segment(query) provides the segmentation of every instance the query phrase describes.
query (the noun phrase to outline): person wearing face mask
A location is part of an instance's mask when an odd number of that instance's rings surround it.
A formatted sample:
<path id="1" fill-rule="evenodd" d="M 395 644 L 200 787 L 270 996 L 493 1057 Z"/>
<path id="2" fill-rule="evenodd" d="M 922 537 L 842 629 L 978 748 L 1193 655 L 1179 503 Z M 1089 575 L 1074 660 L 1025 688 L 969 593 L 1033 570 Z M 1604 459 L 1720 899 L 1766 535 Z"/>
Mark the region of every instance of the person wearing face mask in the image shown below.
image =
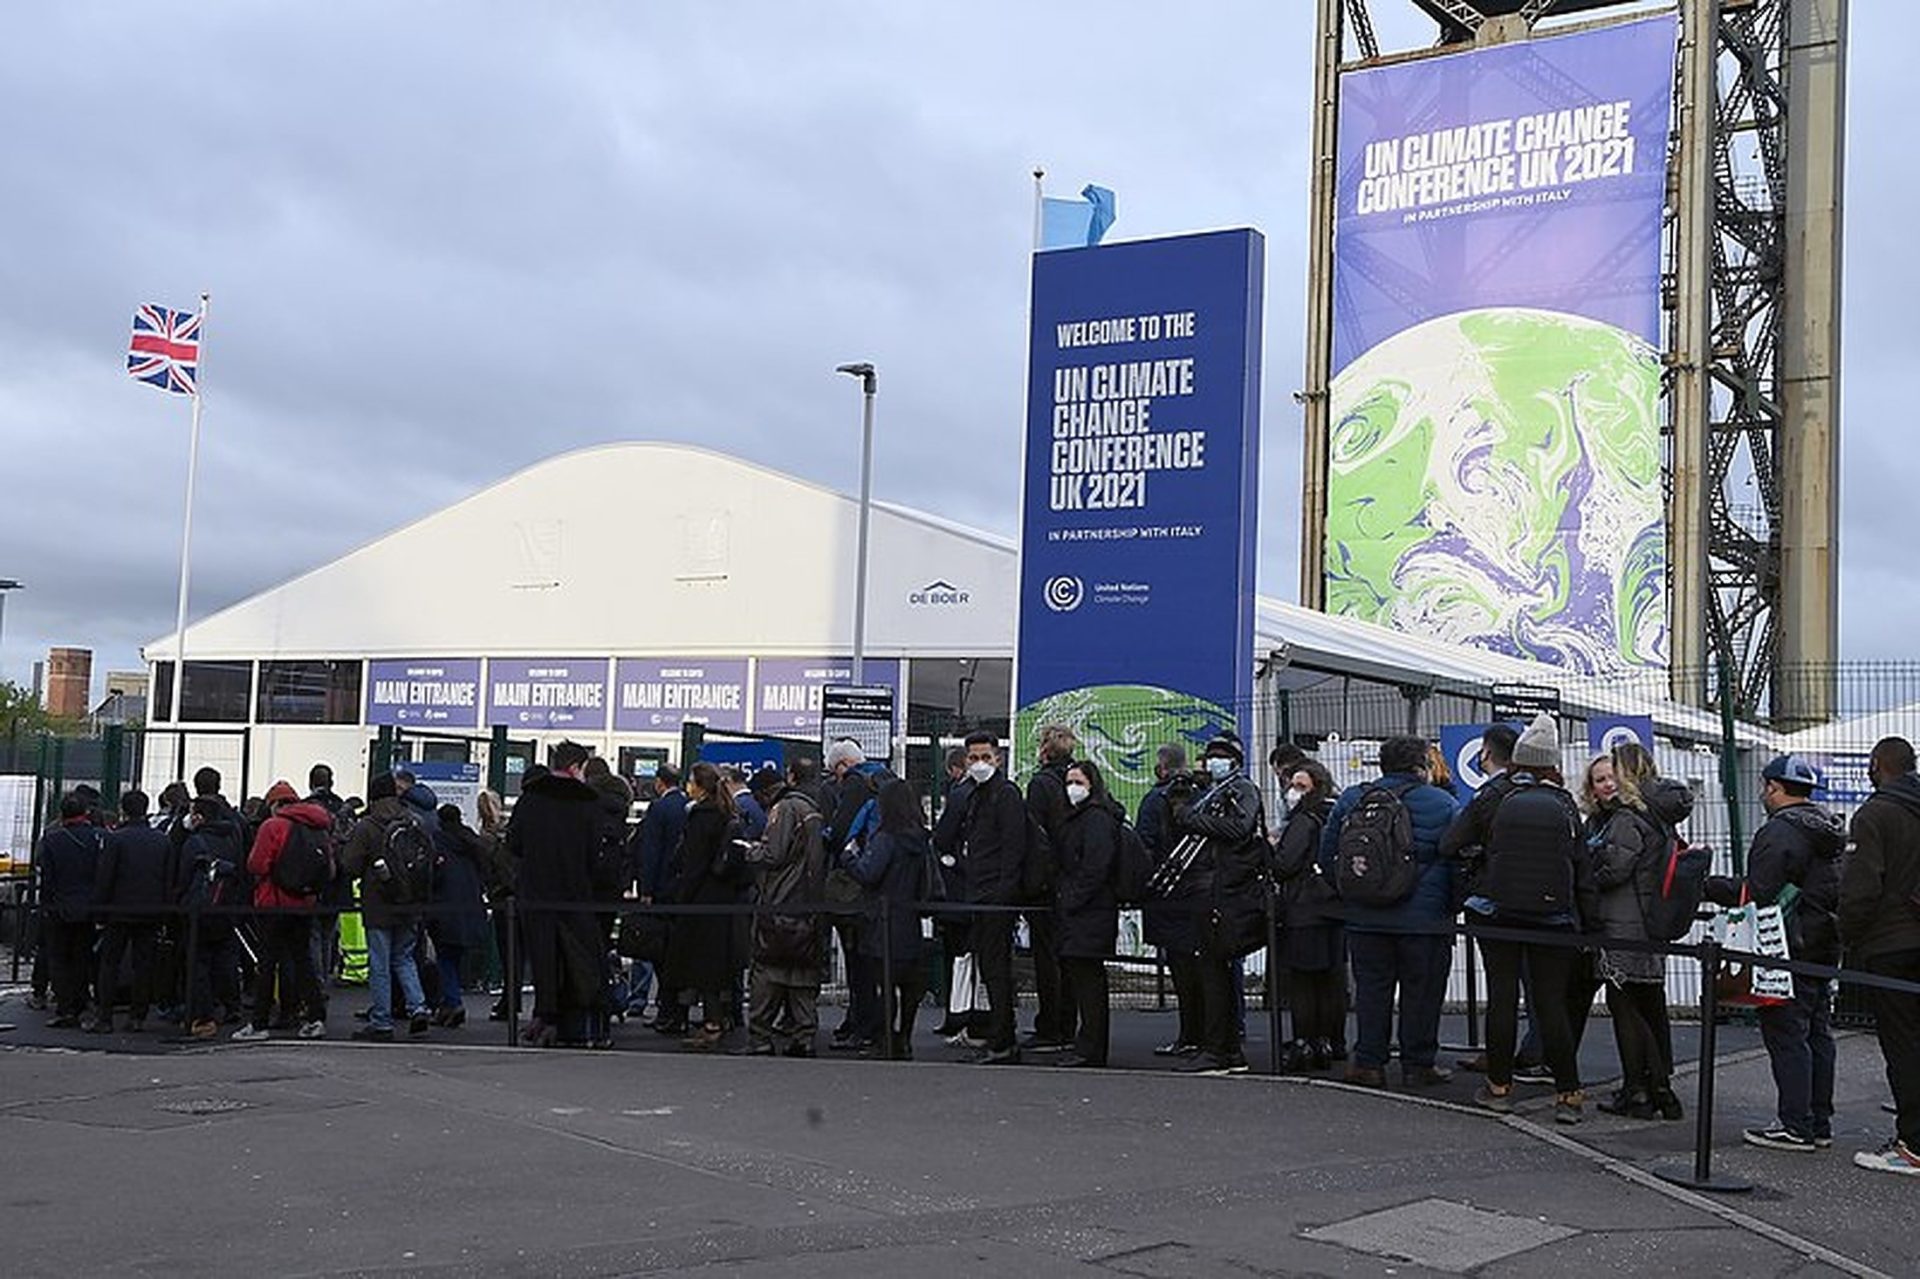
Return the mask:
<path id="1" fill-rule="evenodd" d="M 1282 1052 L 1282 1069 L 1291 1072 L 1322 1070 L 1346 1058 L 1345 941 L 1339 921 L 1325 913 L 1337 898 L 1332 886 L 1321 873 L 1318 859 L 1322 832 L 1333 807 L 1335 788 L 1328 770 L 1316 760 L 1302 758 L 1288 779 L 1284 797 L 1287 814 L 1275 850 L 1273 872 L 1284 917 L 1280 959 L 1286 969 L 1293 1036 Z"/>
<path id="2" fill-rule="evenodd" d="M 959 824 L 961 859 L 965 866 L 968 901 L 976 905 L 1006 906 L 1018 904 L 1021 897 L 1021 870 L 1026 848 L 1027 810 L 1022 794 L 1001 769 L 997 739 L 990 732 L 976 731 L 965 739 L 968 779 L 974 785 Z M 972 947 L 990 1003 L 985 1027 L 987 1044 L 974 1062 L 987 1065 L 1019 1063 L 1020 1051 L 1015 1038 L 1013 955 L 1014 915 L 995 910 L 974 915 Z"/>
<path id="3" fill-rule="evenodd" d="M 1055 896 L 1055 914 L 1060 963 L 1075 1004 L 1078 1027 L 1071 1051 L 1058 1060 L 1068 1066 L 1106 1066 L 1109 1046 L 1108 982 L 1105 959 L 1115 951 L 1118 932 L 1118 907 L 1114 886 L 1124 812 L 1109 794 L 1098 767 L 1089 761 L 1075 761 L 1066 769 L 1064 790 L 1069 807 L 1058 849 L 1060 867 Z"/>
<path id="4" fill-rule="evenodd" d="M 1172 811 L 1172 827 L 1178 835 L 1199 835 L 1205 841 L 1176 888 L 1176 895 L 1203 905 L 1196 932 L 1203 1033 L 1202 1052 L 1182 1068 L 1195 1074 L 1245 1074 L 1250 1067 L 1241 1049 L 1241 1033 L 1235 1013 L 1232 968 L 1234 961 L 1260 947 L 1265 942 L 1265 878 L 1271 851 L 1264 834 L 1264 813 L 1258 787 L 1243 773 L 1244 750 L 1237 736 L 1224 731 L 1207 742 L 1203 762 L 1209 785 L 1202 796 Z"/>

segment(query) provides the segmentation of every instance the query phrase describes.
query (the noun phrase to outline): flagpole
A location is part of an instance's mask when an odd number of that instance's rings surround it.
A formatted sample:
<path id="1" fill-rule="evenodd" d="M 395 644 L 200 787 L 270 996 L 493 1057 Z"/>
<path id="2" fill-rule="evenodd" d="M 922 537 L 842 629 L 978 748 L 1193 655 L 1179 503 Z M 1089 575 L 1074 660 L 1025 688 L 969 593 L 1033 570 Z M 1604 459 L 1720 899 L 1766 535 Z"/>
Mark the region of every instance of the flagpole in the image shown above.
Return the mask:
<path id="1" fill-rule="evenodd" d="M 1044 168 L 1036 167 L 1032 172 L 1034 183 L 1033 220 L 1032 231 L 1033 249 L 1036 253 L 1042 248 L 1043 225 L 1043 190 Z"/>
<path id="2" fill-rule="evenodd" d="M 171 720 L 183 748 L 185 736 L 181 728 L 182 693 L 185 675 L 186 631 L 190 576 L 192 518 L 201 424 L 202 401 L 200 387 L 200 359 L 196 356 L 192 399 L 191 422 L 176 620 L 176 646 L 174 676 L 171 692 Z M 209 293 L 200 294 L 200 352 L 204 353 L 205 323 L 209 308 Z"/>

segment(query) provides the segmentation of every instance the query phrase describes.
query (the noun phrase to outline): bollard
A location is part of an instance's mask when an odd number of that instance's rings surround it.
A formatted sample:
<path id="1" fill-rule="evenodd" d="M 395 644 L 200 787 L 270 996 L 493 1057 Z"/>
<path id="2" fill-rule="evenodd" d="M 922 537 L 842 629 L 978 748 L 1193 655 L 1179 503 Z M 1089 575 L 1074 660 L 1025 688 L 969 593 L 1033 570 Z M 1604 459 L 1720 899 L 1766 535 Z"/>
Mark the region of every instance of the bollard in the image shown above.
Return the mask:
<path id="1" fill-rule="evenodd" d="M 1476 950 L 1474 941 L 1470 933 L 1465 938 L 1466 1045 L 1469 1051 L 1477 1051 L 1481 1048 L 1479 1030 L 1478 998 L 1476 964 Z"/>
<path id="2" fill-rule="evenodd" d="M 517 1046 L 519 1041 L 519 998 L 520 994 L 519 927 L 517 916 L 517 898 L 508 894 L 504 903 L 507 914 L 505 967 L 507 971 L 503 986 L 503 991 L 509 1047 Z"/>
<path id="3" fill-rule="evenodd" d="M 187 931 L 183 957 L 185 1021 L 185 1029 L 191 1033 L 193 1019 L 193 998 L 197 968 L 196 959 L 200 927 L 200 905 L 196 902 L 189 907 Z M 208 989 L 209 1003 L 211 1002 L 211 973 L 209 973 Z"/>
<path id="4" fill-rule="evenodd" d="M 1717 1052 L 1717 993 L 1715 981 L 1720 965 L 1720 944 L 1709 938 L 1700 944 L 1698 953 L 1701 970 L 1699 1076 L 1696 1103 L 1694 1156 L 1691 1170 L 1659 1170 L 1655 1173 L 1664 1181 L 1694 1190 L 1719 1193 L 1742 1193 L 1753 1190 L 1752 1184 L 1736 1178 L 1713 1176 L 1711 1165 L 1715 1071 Z"/>
<path id="5" fill-rule="evenodd" d="M 1275 891 L 1270 887 L 1267 894 L 1266 982 L 1269 1025 L 1269 1073 L 1276 1075 L 1281 1073 L 1281 1047 L 1282 1025 L 1281 1003 L 1278 995 L 1279 925 Z"/>

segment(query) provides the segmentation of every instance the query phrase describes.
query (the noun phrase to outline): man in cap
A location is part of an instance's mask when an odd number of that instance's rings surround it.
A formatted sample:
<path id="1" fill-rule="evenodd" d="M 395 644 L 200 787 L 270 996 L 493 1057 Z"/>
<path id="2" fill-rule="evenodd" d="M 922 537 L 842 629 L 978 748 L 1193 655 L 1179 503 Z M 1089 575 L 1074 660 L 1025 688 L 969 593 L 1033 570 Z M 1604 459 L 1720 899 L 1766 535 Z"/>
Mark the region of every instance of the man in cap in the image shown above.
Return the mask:
<path id="1" fill-rule="evenodd" d="M 1270 849 L 1266 841 L 1263 806 L 1258 788 L 1244 773 L 1244 747 L 1233 732 L 1221 732 L 1207 743 L 1202 760 L 1207 789 L 1191 802 L 1174 804 L 1169 816 L 1175 835 L 1200 835 L 1206 841 L 1176 886 L 1175 896 L 1196 906 L 1199 924 L 1191 939 L 1197 944 L 1197 977 L 1201 1008 L 1201 1052 L 1181 1068 L 1198 1074 L 1235 1074 L 1247 1072 L 1233 990 L 1232 963 L 1265 944 L 1265 872 Z"/>
<path id="2" fill-rule="evenodd" d="M 1768 816 L 1752 838 L 1745 877 L 1709 877 L 1704 895 L 1728 908 L 1746 902 L 1783 907 L 1791 956 L 1813 963 L 1834 964 L 1840 959 L 1836 912 L 1839 895 L 1839 866 L 1847 835 L 1840 819 L 1811 800 L 1820 780 L 1814 765 L 1797 755 L 1779 755 L 1763 766 L 1761 799 Z M 1776 1123 L 1744 1131 L 1747 1144 L 1781 1151 L 1811 1151 L 1831 1144 L 1835 1061 L 1835 1047 L 1830 1028 L 1832 981 L 1794 974 L 1792 1002 L 1760 1008 L 1758 1016 L 1779 1099 Z"/>

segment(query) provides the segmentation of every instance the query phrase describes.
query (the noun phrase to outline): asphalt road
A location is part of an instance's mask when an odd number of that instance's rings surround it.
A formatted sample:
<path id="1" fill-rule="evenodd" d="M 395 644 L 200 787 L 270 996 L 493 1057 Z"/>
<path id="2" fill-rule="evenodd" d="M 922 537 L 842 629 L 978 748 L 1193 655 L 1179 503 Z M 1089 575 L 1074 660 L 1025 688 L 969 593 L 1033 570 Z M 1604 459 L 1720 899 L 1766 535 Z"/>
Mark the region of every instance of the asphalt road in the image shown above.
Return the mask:
<path id="1" fill-rule="evenodd" d="M 55 1039 L 15 994 L 0 999 L 0 1018 L 19 1028 L 0 1037 L 0 1140 L 14 1157 L 0 1211 L 11 1274 L 940 1275 L 1480 1275 L 1913 1273 L 1911 1212 L 1920 1184 L 1852 1169 L 1848 1154 L 1884 1129 L 1877 1053 L 1870 1037 L 1842 1042 L 1841 1143 L 1822 1155 L 1778 1155 L 1739 1147 L 1738 1128 L 1770 1110 L 1766 1061 L 1730 1043 L 1720 1067 L 1716 1165 L 1761 1183 L 1755 1194 L 1717 1202 L 1661 1187 L 1643 1172 L 1685 1156 L 1693 1126 L 1601 1120 L 1555 1131 L 1539 1112 L 1505 1121 L 1457 1107 L 1468 1080 L 1417 1097 L 1266 1077 L 1190 1078 L 1142 1068 L 1102 1071 L 959 1066 L 926 1034 L 914 1063 L 745 1059 L 653 1050 L 665 1041 L 634 1025 L 614 1053 L 509 1051 L 484 1023 L 413 1046 L 301 1043 L 166 1045 L 155 1036 Z M 1116 1036 L 1123 1059 L 1144 1068 L 1168 1018 L 1123 1013 Z"/>

